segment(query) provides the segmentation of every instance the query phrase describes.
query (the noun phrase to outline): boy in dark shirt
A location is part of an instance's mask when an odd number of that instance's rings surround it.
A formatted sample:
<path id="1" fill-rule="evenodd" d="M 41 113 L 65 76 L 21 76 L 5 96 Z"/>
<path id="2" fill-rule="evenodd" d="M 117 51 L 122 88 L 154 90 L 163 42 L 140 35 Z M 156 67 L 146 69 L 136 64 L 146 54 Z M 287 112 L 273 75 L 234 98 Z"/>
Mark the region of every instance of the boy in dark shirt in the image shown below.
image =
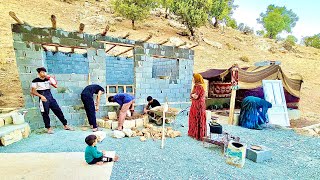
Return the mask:
<path id="1" fill-rule="evenodd" d="M 150 109 L 158 106 L 162 106 L 161 105 L 156 99 L 154 99 L 150 96 L 148 96 L 147 99 L 148 103 L 144 109 L 144 113 L 151 114 L 150 111 Z"/>
<path id="2" fill-rule="evenodd" d="M 104 93 L 104 89 L 100 86 L 96 84 L 92 84 L 85 87 L 81 94 L 81 99 L 84 105 L 84 106 L 89 123 L 91 127 L 94 132 L 98 130 L 97 128 L 96 117 L 96 111 L 100 110 L 99 109 L 101 95 Z M 97 94 L 96 102 L 94 102 L 93 98 L 93 94 Z"/>

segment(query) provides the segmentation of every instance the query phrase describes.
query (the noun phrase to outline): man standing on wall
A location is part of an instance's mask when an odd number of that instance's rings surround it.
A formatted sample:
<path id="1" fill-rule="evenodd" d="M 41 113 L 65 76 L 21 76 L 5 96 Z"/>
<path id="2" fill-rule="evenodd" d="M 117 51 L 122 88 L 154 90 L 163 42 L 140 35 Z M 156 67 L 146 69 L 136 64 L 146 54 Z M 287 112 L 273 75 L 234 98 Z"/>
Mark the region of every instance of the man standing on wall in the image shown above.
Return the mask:
<path id="1" fill-rule="evenodd" d="M 94 132 L 98 130 L 96 120 L 96 111 L 100 110 L 99 109 L 101 95 L 104 93 L 104 89 L 101 86 L 94 84 L 90 85 L 87 85 L 89 86 L 85 87 L 81 94 L 81 99 L 84 105 L 85 110 L 87 115 L 89 124 L 93 131 Z M 96 102 L 94 102 L 93 98 L 93 94 L 97 94 Z"/>
<path id="2" fill-rule="evenodd" d="M 134 97 L 128 94 L 124 93 L 120 93 L 113 96 L 108 97 L 108 101 L 111 102 L 117 102 L 120 106 L 120 112 L 118 122 L 118 130 L 122 130 L 123 129 L 123 125 L 125 118 L 127 114 L 127 111 L 130 110 L 132 115 L 134 111 Z"/>
<path id="3" fill-rule="evenodd" d="M 50 111 L 50 108 L 62 123 L 64 127 L 65 130 L 73 130 L 72 128 L 67 125 L 67 121 L 64 116 L 59 106 L 56 101 L 53 97 L 50 90 L 50 85 L 55 86 L 53 87 L 57 88 L 57 85 L 54 79 L 46 74 L 46 69 L 43 67 L 41 67 L 36 69 L 39 77 L 34 79 L 32 82 L 31 89 L 31 94 L 39 97 L 39 101 L 40 109 L 43 119 L 48 134 L 52 134 L 54 133 L 50 125 L 49 109 Z"/>

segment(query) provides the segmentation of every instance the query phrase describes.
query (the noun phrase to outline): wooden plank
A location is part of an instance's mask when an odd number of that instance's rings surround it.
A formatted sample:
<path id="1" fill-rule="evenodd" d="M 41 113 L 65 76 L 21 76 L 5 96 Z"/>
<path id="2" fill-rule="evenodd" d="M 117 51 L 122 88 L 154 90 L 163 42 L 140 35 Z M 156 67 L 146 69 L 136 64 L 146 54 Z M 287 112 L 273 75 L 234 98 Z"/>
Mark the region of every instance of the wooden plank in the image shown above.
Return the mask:
<path id="1" fill-rule="evenodd" d="M 55 15 L 51 15 L 52 28 L 55 29 L 56 29 L 56 16 Z"/>
<path id="2" fill-rule="evenodd" d="M 13 11 L 10 11 L 9 14 L 18 24 L 24 24 L 24 22 L 19 19 Z"/>
<path id="3" fill-rule="evenodd" d="M 187 47 L 187 49 L 191 49 L 199 45 L 200 44 L 197 44 L 193 45 L 189 47 Z"/>
<path id="4" fill-rule="evenodd" d="M 98 41 L 96 42 L 101 42 L 107 44 L 116 45 L 117 46 L 130 47 L 134 47 L 134 45 L 132 44 L 116 43 L 107 41 Z"/>
<path id="5" fill-rule="evenodd" d="M 108 49 L 105 51 L 107 53 L 117 46 L 118 45 L 114 45 L 112 46 Z"/>
<path id="6" fill-rule="evenodd" d="M 184 42 L 180 44 L 174 47 L 179 47 L 183 46 L 187 44 L 188 43 Z"/>
<path id="7" fill-rule="evenodd" d="M 115 55 L 113 56 L 120 56 L 120 55 L 130 51 L 134 49 L 134 47 L 131 47 L 126 50 Z"/>
<path id="8" fill-rule="evenodd" d="M 79 31 L 77 32 L 82 33 L 83 33 L 85 25 L 82 23 L 80 23 L 79 27 Z"/>
<path id="9" fill-rule="evenodd" d="M 234 117 L 235 102 L 236 96 L 236 90 L 234 89 L 232 89 L 231 94 L 230 102 L 230 106 L 229 115 L 228 124 L 233 125 Z"/>
<path id="10" fill-rule="evenodd" d="M 117 38 L 124 39 L 125 39 L 129 37 L 130 35 L 130 33 L 128 31 L 124 36 L 120 36 Z"/>
<path id="11" fill-rule="evenodd" d="M 170 41 L 168 40 L 170 39 L 166 39 L 166 40 L 159 42 L 158 45 L 162 45 Z"/>
<path id="12" fill-rule="evenodd" d="M 110 28 L 109 25 L 107 25 L 104 30 L 101 34 L 102 36 L 106 36 L 106 35 Z"/>
<path id="13" fill-rule="evenodd" d="M 162 58 L 176 60 L 180 58 L 166 57 L 168 56 L 154 55 L 151 57 L 158 58 Z"/>

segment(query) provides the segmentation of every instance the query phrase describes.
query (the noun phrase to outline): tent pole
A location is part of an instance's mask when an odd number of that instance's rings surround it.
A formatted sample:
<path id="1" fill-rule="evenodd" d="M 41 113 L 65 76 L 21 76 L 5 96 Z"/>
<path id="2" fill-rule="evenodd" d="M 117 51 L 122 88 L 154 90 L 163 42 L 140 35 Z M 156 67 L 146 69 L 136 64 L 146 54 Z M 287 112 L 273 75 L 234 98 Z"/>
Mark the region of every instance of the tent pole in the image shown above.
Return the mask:
<path id="1" fill-rule="evenodd" d="M 230 108 L 229 115 L 228 124 L 233 125 L 234 117 L 235 102 L 236 96 L 236 92 L 238 88 L 239 90 L 238 81 L 238 66 L 239 65 L 235 64 L 232 66 L 231 73 L 231 82 L 232 88 L 230 102 Z"/>

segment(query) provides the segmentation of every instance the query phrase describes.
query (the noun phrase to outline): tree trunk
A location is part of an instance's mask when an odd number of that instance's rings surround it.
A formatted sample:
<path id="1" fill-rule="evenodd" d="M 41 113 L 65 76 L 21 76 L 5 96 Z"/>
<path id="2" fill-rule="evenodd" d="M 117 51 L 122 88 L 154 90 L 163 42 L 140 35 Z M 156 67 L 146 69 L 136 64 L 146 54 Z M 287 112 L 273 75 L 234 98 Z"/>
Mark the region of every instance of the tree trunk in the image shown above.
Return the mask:
<path id="1" fill-rule="evenodd" d="M 168 8 L 166 8 L 165 13 L 165 19 L 168 19 L 168 13 L 169 15 L 168 11 Z"/>
<path id="2" fill-rule="evenodd" d="M 134 22 L 136 21 L 132 20 L 132 29 L 135 30 Z"/>
<path id="3" fill-rule="evenodd" d="M 194 36 L 194 29 L 193 28 L 189 28 L 189 30 L 191 34 L 191 36 Z"/>
<path id="4" fill-rule="evenodd" d="M 218 28 L 218 21 L 216 17 L 215 18 L 215 23 L 213 24 L 215 28 Z"/>

